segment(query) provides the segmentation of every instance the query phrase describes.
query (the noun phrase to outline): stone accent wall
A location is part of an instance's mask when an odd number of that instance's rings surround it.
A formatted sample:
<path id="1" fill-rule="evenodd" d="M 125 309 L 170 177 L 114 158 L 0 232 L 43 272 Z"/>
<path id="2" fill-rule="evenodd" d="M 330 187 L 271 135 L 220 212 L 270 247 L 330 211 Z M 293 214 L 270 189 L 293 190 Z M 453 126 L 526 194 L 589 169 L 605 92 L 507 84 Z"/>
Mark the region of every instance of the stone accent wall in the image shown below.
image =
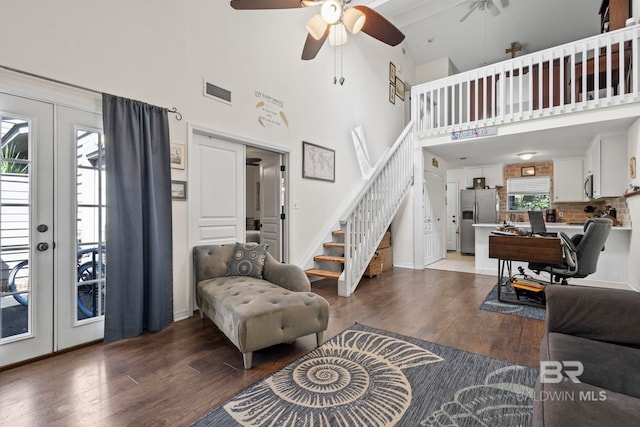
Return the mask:
<path id="1" fill-rule="evenodd" d="M 551 203 L 551 208 L 556 209 L 556 222 L 569 223 L 584 223 L 588 217 L 592 215 L 584 212 L 585 206 L 593 206 L 597 212 L 609 208 L 615 208 L 617 212 L 617 219 L 621 221 L 625 226 L 630 226 L 630 214 L 625 196 L 620 198 L 593 200 L 593 201 L 562 203 Z M 507 179 L 521 177 L 521 168 L 526 167 L 534 166 L 536 171 L 536 176 L 551 176 L 551 195 L 553 195 L 554 184 L 553 179 L 553 161 L 546 162 L 528 162 L 506 165 L 503 171 L 504 179 L 504 183 L 503 187 L 499 189 L 500 199 L 500 217 L 501 221 L 521 221 L 528 222 L 528 218 L 527 214 L 511 213 L 507 212 Z M 562 217 L 559 216 L 562 211 Z"/>

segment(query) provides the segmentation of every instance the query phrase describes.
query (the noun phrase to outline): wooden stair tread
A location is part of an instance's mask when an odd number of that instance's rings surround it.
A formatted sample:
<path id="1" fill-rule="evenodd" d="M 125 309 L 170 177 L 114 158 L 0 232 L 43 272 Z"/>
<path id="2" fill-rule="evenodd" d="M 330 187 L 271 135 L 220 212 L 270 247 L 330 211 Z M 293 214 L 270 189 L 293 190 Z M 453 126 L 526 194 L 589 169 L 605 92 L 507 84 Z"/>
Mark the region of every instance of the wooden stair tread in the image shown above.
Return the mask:
<path id="1" fill-rule="evenodd" d="M 305 271 L 305 273 L 309 276 L 323 277 L 324 278 L 339 279 L 341 275 L 341 272 L 332 271 L 317 269 L 310 269 Z"/>
<path id="2" fill-rule="evenodd" d="M 332 248 L 344 248 L 345 246 L 345 244 L 343 243 L 331 242 L 327 242 L 323 244 L 325 246 L 323 247 Z"/>
<path id="3" fill-rule="evenodd" d="M 334 236 L 344 236 L 345 234 L 345 232 L 341 230 L 335 230 L 337 231 L 333 231 L 332 234 Z"/>
<path id="4" fill-rule="evenodd" d="M 319 255 L 321 256 L 315 256 L 313 261 L 330 262 L 339 263 L 343 263 L 345 262 L 345 258 L 341 256 L 339 256 Z"/>

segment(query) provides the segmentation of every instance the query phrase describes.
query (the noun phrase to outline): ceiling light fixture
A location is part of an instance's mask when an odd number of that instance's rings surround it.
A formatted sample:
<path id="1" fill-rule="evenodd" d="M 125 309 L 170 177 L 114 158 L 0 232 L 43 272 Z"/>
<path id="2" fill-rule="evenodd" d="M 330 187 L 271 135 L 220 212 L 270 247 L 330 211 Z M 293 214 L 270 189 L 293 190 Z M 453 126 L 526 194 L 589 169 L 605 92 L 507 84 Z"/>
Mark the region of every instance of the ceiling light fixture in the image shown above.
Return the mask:
<path id="1" fill-rule="evenodd" d="M 320 13 L 325 22 L 330 25 L 335 24 L 342 18 L 343 8 L 342 2 L 335 0 L 326 0 L 321 7 Z"/>
<path id="2" fill-rule="evenodd" d="M 517 154 L 518 157 L 523 160 L 529 160 L 533 158 L 537 153 L 535 152 L 525 152 Z"/>

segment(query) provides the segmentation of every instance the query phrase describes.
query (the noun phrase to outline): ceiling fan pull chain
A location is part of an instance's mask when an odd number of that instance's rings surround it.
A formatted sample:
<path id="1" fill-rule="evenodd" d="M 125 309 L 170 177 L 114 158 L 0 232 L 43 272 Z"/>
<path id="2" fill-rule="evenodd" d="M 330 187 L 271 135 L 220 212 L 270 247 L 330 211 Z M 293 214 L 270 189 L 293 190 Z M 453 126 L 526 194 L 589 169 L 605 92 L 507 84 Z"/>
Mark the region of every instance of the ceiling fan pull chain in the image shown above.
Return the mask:
<path id="1" fill-rule="evenodd" d="M 344 84 L 345 79 L 343 75 L 343 45 L 341 45 L 340 48 L 340 72 L 341 78 L 340 76 L 339 82 L 341 86 Z"/>
<path id="2" fill-rule="evenodd" d="M 337 82 L 337 66 L 336 61 L 337 63 L 336 50 L 337 50 L 335 46 L 334 48 L 334 69 L 334 78 L 333 80 L 334 86 Z"/>

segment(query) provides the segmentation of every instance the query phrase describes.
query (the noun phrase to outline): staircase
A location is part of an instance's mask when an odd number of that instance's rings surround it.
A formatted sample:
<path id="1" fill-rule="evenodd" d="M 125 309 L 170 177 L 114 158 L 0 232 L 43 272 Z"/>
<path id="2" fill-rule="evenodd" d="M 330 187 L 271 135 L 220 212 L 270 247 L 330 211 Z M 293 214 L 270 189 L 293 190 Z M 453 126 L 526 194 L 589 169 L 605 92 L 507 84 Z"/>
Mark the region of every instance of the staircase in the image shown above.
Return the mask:
<path id="1" fill-rule="evenodd" d="M 314 262 L 323 266 L 328 267 L 323 269 L 319 268 L 310 269 L 305 271 L 308 276 L 312 276 L 331 279 L 338 280 L 341 276 L 345 261 L 344 252 L 345 243 L 335 240 L 343 240 L 344 236 L 344 232 L 340 230 L 337 230 L 332 232 L 333 241 L 324 243 L 323 245 L 326 255 L 319 255 L 314 257 Z M 337 253 L 341 255 L 334 255 Z"/>
<path id="2" fill-rule="evenodd" d="M 375 173 L 342 216 L 340 222 L 341 230 L 332 231 L 332 241 L 323 243 L 324 254 L 313 257 L 316 265 L 321 264 L 323 268 L 314 268 L 304 271 L 309 276 L 327 278 L 338 280 L 338 295 L 343 296 L 350 296 L 357 286 L 365 270 L 397 211 L 413 179 L 414 158 L 413 141 L 413 122 L 410 122 L 391 148 L 375 165 Z"/>

